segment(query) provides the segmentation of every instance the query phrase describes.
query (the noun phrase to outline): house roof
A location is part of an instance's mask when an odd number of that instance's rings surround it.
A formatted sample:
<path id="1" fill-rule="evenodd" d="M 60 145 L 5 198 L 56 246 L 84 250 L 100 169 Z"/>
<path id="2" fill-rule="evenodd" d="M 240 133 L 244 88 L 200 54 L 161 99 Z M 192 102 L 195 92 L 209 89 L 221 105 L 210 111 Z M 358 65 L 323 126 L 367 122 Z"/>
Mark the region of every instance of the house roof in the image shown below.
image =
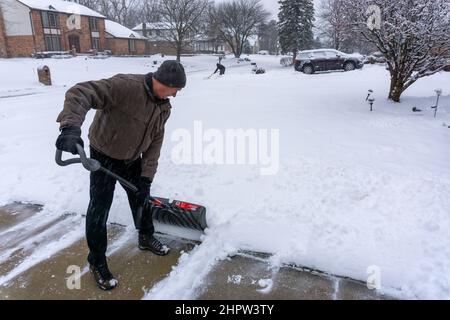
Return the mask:
<path id="1" fill-rule="evenodd" d="M 60 12 L 64 13 L 73 14 L 78 14 L 88 16 L 104 18 L 106 17 L 97 12 L 84 6 L 74 2 L 65 1 L 61 0 L 16 0 L 32 9 Z"/>
<path id="2" fill-rule="evenodd" d="M 106 32 L 114 37 L 119 38 L 128 38 L 141 39 L 145 39 L 145 38 L 128 28 L 120 24 L 110 20 L 105 20 L 105 30 Z"/>
<path id="3" fill-rule="evenodd" d="M 154 22 L 152 23 L 145 23 L 146 24 L 146 29 L 151 30 L 170 30 L 171 28 L 167 23 L 163 22 Z M 143 30 L 143 23 L 140 23 L 131 30 L 137 31 L 139 31 Z"/>

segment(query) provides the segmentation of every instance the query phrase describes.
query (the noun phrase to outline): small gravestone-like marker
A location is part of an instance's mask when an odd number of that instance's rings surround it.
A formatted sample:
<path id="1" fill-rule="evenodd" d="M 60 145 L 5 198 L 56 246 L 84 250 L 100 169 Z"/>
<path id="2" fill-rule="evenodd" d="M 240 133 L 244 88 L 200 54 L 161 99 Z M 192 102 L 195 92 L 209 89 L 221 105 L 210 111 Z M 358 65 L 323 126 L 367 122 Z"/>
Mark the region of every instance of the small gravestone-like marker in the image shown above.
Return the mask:
<path id="1" fill-rule="evenodd" d="M 51 76 L 50 70 L 48 66 L 44 65 L 45 66 L 39 66 L 38 69 L 38 76 L 39 82 L 45 85 L 51 86 L 52 85 Z"/>

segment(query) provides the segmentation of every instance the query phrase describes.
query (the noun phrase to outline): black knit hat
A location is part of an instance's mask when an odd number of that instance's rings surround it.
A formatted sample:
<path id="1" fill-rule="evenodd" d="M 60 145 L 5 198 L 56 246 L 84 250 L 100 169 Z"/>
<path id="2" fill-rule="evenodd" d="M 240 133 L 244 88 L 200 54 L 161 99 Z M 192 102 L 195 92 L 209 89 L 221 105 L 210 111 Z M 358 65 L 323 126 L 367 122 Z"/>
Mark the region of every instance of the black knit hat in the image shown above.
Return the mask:
<path id="1" fill-rule="evenodd" d="M 155 79 L 164 85 L 174 88 L 184 88 L 186 84 L 186 75 L 183 67 L 181 63 L 175 60 L 165 60 L 160 66 L 157 71 L 153 74 L 153 78 Z"/>

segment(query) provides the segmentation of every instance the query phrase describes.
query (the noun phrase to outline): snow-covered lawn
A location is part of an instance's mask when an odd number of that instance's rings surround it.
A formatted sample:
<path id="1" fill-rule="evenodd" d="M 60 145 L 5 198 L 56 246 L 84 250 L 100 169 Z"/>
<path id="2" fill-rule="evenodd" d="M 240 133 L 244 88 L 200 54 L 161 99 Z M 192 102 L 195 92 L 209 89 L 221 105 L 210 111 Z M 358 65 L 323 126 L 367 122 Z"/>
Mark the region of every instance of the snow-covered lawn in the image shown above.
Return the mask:
<path id="1" fill-rule="evenodd" d="M 172 101 L 173 109 L 168 124 L 158 172 L 152 187 L 153 195 L 188 200 L 206 205 L 208 209 L 208 228 L 201 246 L 183 255 L 171 274 L 148 293 L 147 298 L 194 298 L 202 287 L 203 278 L 218 260 L 240 248 L 273 253 L 272 262 L 274 270 L 283 263 L 296 263 L 335 274 L 365 280 L 379 273 L 383 291 L 405 298 L 450 298 L 450 171 L 449 152 L 450 130 L 443 123 L 450 125 L 450 73 L 441 73 L 420 80 L 404 93 L 401 105 L 386 101 L 389 75 L 382 66 L 366 66 L 362 71 L 328 73 L 308 76 L 280 66 L 278 56 L 250 56 L 268 73 L 254 76 L 249 62 L 237 64 L 230 56 L 224 60 L 228 70 L 223 78 L 204 79 L 214 70 L 217 58 L 210 55 L 182 58 L 188 72 L 187 87 Z M 154 69 L 151 58 L 117 58 L 94 60 L 79 58 L 67 60 L 46 60 L 18 59 L 0 60 L 0 205 L 15 201 L 42 203 L 47 211 L 56 215 L 66 211 L 85 213 L 89 195 L 89 175 L 81 166 L 59 167 L 54 162 L 54 143 L 58 133 L 56 118 L 63 105 L 65 91 L 76 82 L 112 76 L 117 73 L 145 73 Z M 224 133 L 228 129 L 279 129 L 279 168 L 276 175 L 261 175 L 260 165 L 237 165 L 175 164 L 170 156 L 177 143 L 173 135 L 183 128 L 194 134 L 194 126 L 200 122 L 204 130 L 216 129 Z M 125 193 L 118 186 L 109 220 L 132 226 L 132 220 Z M 54 82 L 54 87 L 43 87 L 37 83 L 36 67 L 44 62 L 50 66 Z M 444 89 L 436 120 L 430 107 L 435 103 L 434 88 Z M 374 89 L 375 110 L 371 113 L 365 99 L 368 89 Z M 82 128 L 85 141 L 94 114 L 92 110 Z M 410 112 L 413 106 L 423 109 L 422 113 Z"/>

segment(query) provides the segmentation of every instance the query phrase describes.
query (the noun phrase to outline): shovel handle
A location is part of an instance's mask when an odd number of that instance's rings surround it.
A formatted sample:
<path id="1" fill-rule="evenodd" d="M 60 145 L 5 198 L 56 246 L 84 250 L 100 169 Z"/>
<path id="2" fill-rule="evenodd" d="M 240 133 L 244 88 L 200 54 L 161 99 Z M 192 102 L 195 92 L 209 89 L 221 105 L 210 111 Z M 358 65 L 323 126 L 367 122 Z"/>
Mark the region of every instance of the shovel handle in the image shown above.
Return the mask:
<path id="1" fill-rule="evenodd" d="M 62 160 L 62 153 L 63 151 L 58 149 L 56 150 L 55 159 L 56 163 L 61 166 L 65 166 L 77 163 L 81 163 L 86 170 L 91 171 L 96 171 L 101 169 L 101 164 L 97 160 L 89 158 L 87 158 L 86 154 L 83 147 L 79 144 L 76 144 L 77 151 L 80 157 L 78 158 L 73 158 L 65 160 Z"/>
<path id="2" fill-rule="evenodd" d="M 79 155 L 81 156 L 78 158 L 73 158 L 65 160 L 62 160 L 62 153 L 63 151 L 58 149 L 56 150 L 56 154 L 55 159 L 57 164 L 61 166 L 66 166 L 72 164 L 78 163 L 82 163 L 81 158 L 82 156 L 86 157 L 84 150 L 79 144 L 76 144 L 76 147 Z"/>
<path id="3" fill-rule="evenodd" d="M 101 166 L 100 162 L 94 159 L 87 157 L 83 147 L 79 144 L 76 144 L 77 151 L 80 157 L 76 158 L 66 159 L 68 160 L 62 160 L 62 150 L 57 149 L 55 157 L 56 163 L 61 166 L 66 166 L 77 163 L 81 163 L 85 169 L 92 172 L 100 170 L 106 174 L 113 177 L 122 183 L 127 187 L 135 193 L 138 189 L 135 185 L 124 179 L 116 174 L 105 168 Z"/>
<path id="4" fill-rule="evenodd" d="M 76 145 L 77 151 L 80 157 L 76 158 L 66 159 L 68 160 L 62 160 L 62 150 L 57 149 L 55 157 L 56 163 L 61 166 L 67 166 L 72 164 L 81 163 L 86 170 L 90 171 L 97 171 L 99 170 L 112 177 L 119 181 L 129 189 L 134 192 L 138 192 L 138 188 L 133 184 L 111 171 L 101 166 L 100 162 L 94 159 L 87 157 L 83 147 L 77 143 Z M 142 216 L 142 211 L 143 209 L 141 205 L 138 209 L 138 216 Z M 162 203 L 158 204 L 163 208 L 168 208 L 168 206 Z M 149 200 L 153 202 L 157 200 L 150 196 Z"/>

